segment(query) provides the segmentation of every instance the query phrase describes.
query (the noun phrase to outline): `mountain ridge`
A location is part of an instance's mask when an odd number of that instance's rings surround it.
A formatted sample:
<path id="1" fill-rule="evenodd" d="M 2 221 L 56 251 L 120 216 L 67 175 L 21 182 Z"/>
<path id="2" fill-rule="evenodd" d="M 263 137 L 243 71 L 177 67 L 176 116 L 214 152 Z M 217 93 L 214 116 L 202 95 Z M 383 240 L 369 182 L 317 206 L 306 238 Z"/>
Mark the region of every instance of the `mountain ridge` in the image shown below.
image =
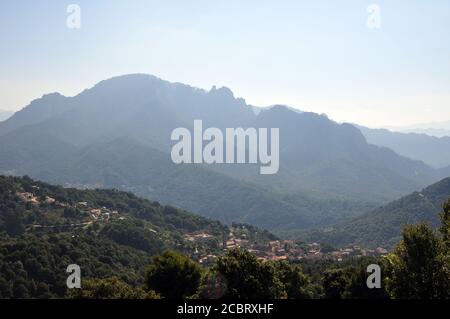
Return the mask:
<path id="1" fill-rule="evenodd" d="M 362 126 L 356 125 L 361 131 L 368 143 L 392 149 L 399 154 L 416 160 L 420 160 L 435 168 L 443 168 L 450 165 L 450 137 L 446 136 L 440 137 L 430 136 L 425 134 L 415 133 L 394 132 L 386 129 L 372 129 Z"/>
<path id="2" fill-rule="evenodd" d="M 313 113 L 292 111 L 287 106 L 275 106 L 255 114 L 252 108 L 226 88 L 213 88 L 208 91 L 177 83 L 171 83 L 152 76 L 139 74 L 115 77 L 101 82 L 73 97 L 52 94 L 33 102 L 19 113 L 0 125 L 0 172 L 37 177 L 44 180 L 65 183 L 96 184 L 99 180 L 108 181 L 103 187 L 141 185 L 140 195 L 152 196 L 156 181 L 166 180 L 167 187 L 159 199 L 229 222 L 233 220 L 251 222 L 272 230 L 295 227 L 302 228 L 320 227 L 319 221 L 325 223 L 361 214 L 367 209 L 389 201 L 440 179 L 444 172 L 433 169 L 419 161 L 413 161 L 390 150 L 369 144 L 359 130 L 348 124 L 338 124 L 324 116 Z M 272 177 L 259 175 L 256 165 L 210 166 L 183 165 L 182 169 L 174 169 L 169 154 L 171 146 L 170 133 L 176 127 L 192 128 L 194 119 L 202 119 L 205 127 L 279 127 L 281 132 L 280 145 L 280 172 Z M 136 149 L 136 155 L 120 145 L 114 151 L 114 144 L 104 155 L 99 150 L 128 137 Z M 226 185 L 232 185 L 250 196 L 243 196 L 232 189 L 225 193 Z M 284 221 L 274 210 L 277 205 L 286 211 Z M 31 118 L 24 115 L 43 109 L 42 115 Z M 258 197 L 264 198 L 264 206 L 257 202 Z M 221 199 L 222 208 L 217 208 L 217 199 Z M 195 181 L 194 186 L 204 190 L 194 190 L 191 181 Z M 344 207 L 338 211 L 331 206 Z M 146 181 L 142 183 L 142 175 L 146 175 Z M 178 178 L 173 172 L 177 172 L 182 178 Z"/>

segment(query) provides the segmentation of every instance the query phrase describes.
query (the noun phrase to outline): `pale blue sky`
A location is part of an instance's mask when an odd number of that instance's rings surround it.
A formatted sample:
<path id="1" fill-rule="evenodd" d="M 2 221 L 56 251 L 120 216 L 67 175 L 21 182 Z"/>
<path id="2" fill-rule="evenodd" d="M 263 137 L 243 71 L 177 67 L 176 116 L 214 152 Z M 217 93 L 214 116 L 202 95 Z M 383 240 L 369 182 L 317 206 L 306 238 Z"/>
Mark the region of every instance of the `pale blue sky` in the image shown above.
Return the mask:
<path id="1" fill-rule="evenodd" d="M 450 120 L 450 0 L 324 1 L 211 1 L 153 1 L 85 0 L 59 1 L 51 0 L 31 1 L 16 0 L 0 2 L 0 109 L 18 110 L 42 94 L 57 91 L 67 95 L 74 95 L 101 80 L 126 73 L 149 73 L 170 81 L 182 82 L 207 89 L 214 85 L 229 87 L 238 96 L 255 105 L 286 104 L 304 110 L 327 114 L 337 121 L 349 121 L 371 126 L 406 125 L 421 122 Z M 66 28 L 66 8 L 71 2 L 81 6 L 81 30 Z M 381 9 L 381 29 L 369 29 L 366 24 L 368 14 L 366 10 L 370 3 L 377 3 Z"/>

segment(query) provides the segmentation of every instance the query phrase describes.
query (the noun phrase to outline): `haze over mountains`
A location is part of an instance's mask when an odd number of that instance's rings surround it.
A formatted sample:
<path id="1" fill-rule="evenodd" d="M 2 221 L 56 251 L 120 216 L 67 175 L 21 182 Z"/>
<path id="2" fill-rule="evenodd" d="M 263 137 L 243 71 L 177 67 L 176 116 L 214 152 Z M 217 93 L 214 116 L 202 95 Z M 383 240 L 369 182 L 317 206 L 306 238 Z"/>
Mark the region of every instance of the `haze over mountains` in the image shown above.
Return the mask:
<path id="1" fill-rule="evenodd" d="M 436 169 L 421 161 L 402 156 L 390 149 L 369 144 L 359 129 L 349 124 L 339 124 L 322 115 L 297 111 L 285 106 L 274 106 L 257 112 L 242 99 L 236 98 L 228 88 L 213 88 L 208 91 L 177 83 L 171 83 L 149 75 L 135 74 L 108 79 L 73 97 L 65 97 L 57 93 L 45 95 L 0 124 L 0 174 L 28 175 L 46 181 L 81 187 L 113 187 L 134 192 L 139 195 L 173 205 L 227 222 L 236 221 L 245 222 L 276 231 L 303 229 L 326 226 L 357 216 L 375 207 L 426 186 L 450 175 L 450 169 Z M 192 128 L 194 119 L 202 119 L 204 127 L 232 128 L 241 127 L 276 127 L 280 129 L 280 171 L 274 175 L 259 175 L 259 165 L 213 165 L 173 164 L 170 157 L 171 131 L 178 127 Z"/>
<path id="2" fill-rule="evenodd" d="M 414 125 L 407 126 L 393 127 L 386 127 L 393 131 L 405 133 L 410 133 L 425 134 L 438 137 L 450 136 L 450 121 L 444 121 L 440 122 L 423 123 Z"/>
<path id="3" fill-rule="evenodd" d="M 448 167 L 450 162 L 450 136 L 437 137 L 424 134 L 395 132 L 385 129 L 372 129 L 361 126 L 357 126 L 361 131 L 368 142 L 372 144 L 390 148 L 399 154 L 407 157 L 421 160 L 431 166 L 438 168 Z"/>

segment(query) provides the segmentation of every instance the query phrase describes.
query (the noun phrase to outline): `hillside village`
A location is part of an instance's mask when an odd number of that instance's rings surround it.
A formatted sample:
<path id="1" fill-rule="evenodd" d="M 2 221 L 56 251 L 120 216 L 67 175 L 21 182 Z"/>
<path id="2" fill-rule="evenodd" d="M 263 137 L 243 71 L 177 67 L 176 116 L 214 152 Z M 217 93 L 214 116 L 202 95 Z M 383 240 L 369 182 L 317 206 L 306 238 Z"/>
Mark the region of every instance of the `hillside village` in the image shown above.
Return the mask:
<path id="1" fill-rule="evenodd" d="M 388 253 L 386 249 L 379 247 L 375 249 L 368 249 L 355 245 L 336 250 L 323 249 L 319 243 L 303 243 L 290 240 L 259 240 L 251 238 L 251 234 L 243 224 L 238 226 L 230 226 L 228 234 L 223 234 L 223 237 L 219 239 L 221 242 L 221 253 L 216 253 L 203 249 L 200 250 L 196 248 L 193 254 L 193 259 L 206 266 L 213 264 L 220 255 L 228 250 L 236 248 L 243 248 L 256 255 L 259 259 L 264 261 L 273 260 L 281 260 L 298 261 L 304 259 L 331 259 L 337 261 L 342 261 L 351 257 L 376 256 L 384 255 Z M 104 207 L 93 207 L 87 202 L 79 202 L 72 204 L 60 202 L 49 196 L 41 198 L 30 192 L 18 192 L 16 195 L 24 202 L 33 205 L 48 205 L 55 208 L 62 209 L 70 208 L 76 209 L 86 216 L 85 220 L 80 223 L 72 223 L 61 225 L 40 225 L 38 224 L 28 225 L 28 229 L 64 227 L 79 227 L 87 226 L 95 222 L 101 222 L 106 223 L 112 220 L 124 220 L 127 218 L 121 215 L 119 211 Z M 210 242 L 217 241 L 217 236 L 204 232 L 186 233 L 183 238 L 195 246 L 208 247 Z"/>
<path id="2" fill-rule="evenodd" d="M 40 225 L 36 224 L 28 225 L 28 228 L 49 228 L 65 226 L 66 227 L 72 227 L 88 225 L 95 221 L 100 221 L 107 222 L 114 219 L 125 220 L 126 218 L 120 214 L 117 210 L 113 210 L 106 207 L 93 207 L 87 202 L 79 202 L 72 204 L 60 202 L 50 196 L 46 196 L 42 199 L 31 192 L 17 192 L 16 195 L 24 202 L 36 206 L 43 205 L 47 205 L 57 209 L 65 209 L 70 208 L 75 209 L 82 213 L 86 217 L 84 222 L 60 225 Z M 32 187 L 38 189 L 37 185 Z"/>
<path id="3" fill-rule="evenodd" d="M 272 260 L 281 260 L 298 261 L 304 259 L 331 259 L 339 262 L 351 257 L 380 256 L 385 255 L 389 252 L 381 247 L 374 249 L 368 249 L 355 245 L 336 250 L 332 250 L 324 249 L 319 243 L 303 243 L 290 240 L 274 240 L 265 242 L 251 241 L 245 233 L 245 225 L 238 228 L 232 226 L 228 235 L 224 236 L 222 246 L 223 252 L 240 247 L 254 254 L 261 260 L 265 261 Z M 193 243 L 202 244 L 214 238 L 211 234 L 205 233 L 193 233 L 185 235 L 185 239 Z M 192 257 L 197 260 L 202 264 L 207 265 L 213 264 L 219 256 L 212 254 L 203 255 L 197 252 Z"/>

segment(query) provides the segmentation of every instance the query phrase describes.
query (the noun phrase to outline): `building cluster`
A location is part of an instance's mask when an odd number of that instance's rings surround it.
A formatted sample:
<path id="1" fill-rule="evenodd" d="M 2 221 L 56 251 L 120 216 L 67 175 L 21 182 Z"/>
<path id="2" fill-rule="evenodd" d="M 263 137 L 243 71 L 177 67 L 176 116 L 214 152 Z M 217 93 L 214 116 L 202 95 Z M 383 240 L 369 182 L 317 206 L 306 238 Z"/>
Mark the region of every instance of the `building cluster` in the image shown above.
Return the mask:
<path id="1" fill-rule="evenodd" d="M 267 245 L 250 245 L 242 248 L 246 248 L 257 256 L 262 260 L 290 260 L 292 261 L 306 259 L 330 259 L 338 261 L 342 261 L 347 258 L 353 257 L 376 256 L 384 255 L 388 253 L 386 249 L 379 247 L 375 249 L 368 249 L 362 248 L 356 245 L 336 250 L 326 250 L 322 249 L 321 245 L 317 243 L 301 243 L 291 240 L 275 240 L 267 243 Z"/>
<path id="2" fill-rule="evenodd" d="M 56 204 L 60 205 L 54 198 L 47 196 L 46 196 L 44 200 L 41 200 L 31 192 L 18 192 L 17 195 L 22 201 L 33 204 L 34 205 L 38 205 L 42 203 L 48 204 L 51 205 L 56 203 Z"/>
<path id="3" fill-rule="evenodd" d="M 113 210 L 105 207 L 100 207 L 102 208 L 93 208 L 88 210 L 90 217 L 94 220 L 99 220 L 108 221 L 111 219 L 117 219 L 122 220 L 126 218 L 122 216 L 121 217 L 117 210 Z M 86 202 L 80 202 L 76 205 L 80 205 L 80 203 L 84 204 Z"/>
<path id="4" fill-rule="evenodd" d="M 376 249 L 371 249 L 361 248 L 360 246 L 354 245 L 353 246 L 342 249 L 335 251 L 330 252 L 326 255 L 328 256 L 335 260 L 340 261 L 341 261 L 349 257 L 353 257 L 374 256 L 380 256 L 385 255 L 389 252 L 387 250 L 381 247 L 377 247 Z"/>
<path id="5" fill-rule="evenodd" d="M 43 199 L 37 196 L 31 192 L 19 192 L 16 194 L 23 202 L 30 203 L 36 206 L 44 204 L 53 206 L 57 208 L 73 208 L 77 209 L 81 212 L 88 216 L 90 221 L 103 221 L 107 222 L 111 219 L 115 219 L 124 220 L 125 218 L 116 210 L 110 209 L 106 207 L 93 207 L 87 202 L 77 202 L 76 204 L 72 205 L 68 203 L 61 202 L 49 196 L 45 196 Z"/>
<path id="6" fill-rule="evenodd" d="M 206 247 L 211 243 L 216 240 L 216 237 L 208 233 L 204 232 L 195 232 L 197 233 L 185 234 L 184 239 L 192 243 L 196 246 L 195 251 L 192 256 L 194 260 L 205 266 L 208 266 L 214 264 L 218 257 L 216 254 L 211 253 L 208 248 L 205 252 L 200 252 L 198 248 L 199 246 Z"/>
<path id="7" fill-rule="evenodd" d="M 337 261 L 342 261 L 348 258 L 371 256 L 379 256 L 387 254 L 387 250 L 381 247 L 374 249 L 366 249 L 356 245 L 336 250 L 324 249 L 319 243 L 300 243 L 293 240 L 275 240 L 262 243 L 249 240 L 245 234 L 236 236 L 232 230 L 228 236 L 224 236 L 222 252 L 216 255 L 208 253 L 200 254 L 197 248 L 193 257 L 202 264 L 207 265 L 214 263 L 218 256 L 229 250 L 237 248 L 245 249 L 257 256 L 261 260 L 266 261 L 285 260 L 292 261 L 322 259 L 329 259 Z M 194 233 L 185 235 L 185 239 L 197 245 L 204 244 L 215 238 L 213 235 L 204 232 L 200 233 Z"/>

